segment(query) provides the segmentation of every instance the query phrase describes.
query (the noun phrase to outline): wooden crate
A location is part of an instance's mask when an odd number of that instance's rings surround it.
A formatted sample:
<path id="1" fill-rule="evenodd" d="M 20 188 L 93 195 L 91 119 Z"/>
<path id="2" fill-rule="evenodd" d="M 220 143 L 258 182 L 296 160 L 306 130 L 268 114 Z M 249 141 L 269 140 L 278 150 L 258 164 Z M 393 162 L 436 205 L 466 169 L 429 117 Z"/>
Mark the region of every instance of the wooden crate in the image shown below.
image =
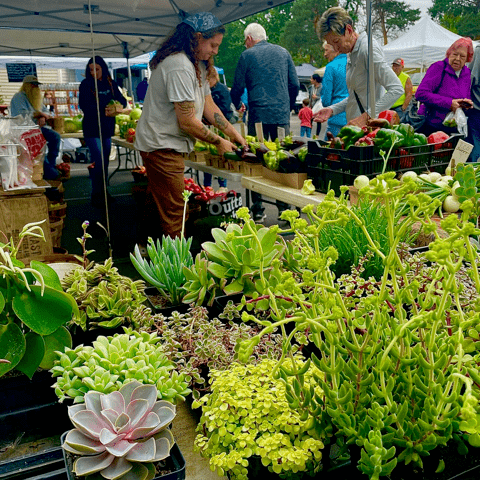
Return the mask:
<path id="1" fill-rule="evenodd" d="M 217 155 L 211 155 L 211 165 L 215 168 L 226 168 L 226 162 L 223 156 Z"/>
<path id="2" fill-rule="evenodd" d="M 227 167 L 230 171 L 238 173 L 244 173 L 244 162 L 242 161 L 231 160 L 227 160 Z"/>
<path id="3" fill-rule="evenodd" d="M 206 159 L 208 155 L 208 152 L 206 151 L 198 151 L 200 152 L 195 152 L 195 161 L 198 162 L 202 163 L 206 163 Z"/>
<path id="4" fill-rule="evenodd" d="M 262 176 L 263 167 L 262 164 L 243 162 L 244 164 L 244 170 L 243 174 L 246 176 L 256 177 L 257 176 Z"/>

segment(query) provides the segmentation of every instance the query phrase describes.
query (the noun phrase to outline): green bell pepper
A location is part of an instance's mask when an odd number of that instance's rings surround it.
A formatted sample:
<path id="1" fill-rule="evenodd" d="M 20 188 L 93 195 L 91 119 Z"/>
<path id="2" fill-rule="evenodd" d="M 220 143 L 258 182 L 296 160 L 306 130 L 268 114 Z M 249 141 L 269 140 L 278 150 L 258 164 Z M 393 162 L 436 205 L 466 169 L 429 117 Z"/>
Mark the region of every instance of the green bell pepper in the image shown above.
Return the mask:
<path id="1" fill-rule="evenodd" d="M 272 151 L 270 150 L 263 155 L 263 159 L 266 167 L 271 170 L 273 171 L 277 171 L 279 167 L 280 159 L 278 153 L 280 152 Z"/>
<path id="2" fill-rule="evenodd" d="M 356 141 L 366 134 L 363 129 L 357 126 L 351 125 L 346 125 L 339 131 L 339 136 L 343 144 L 346 151 L 350 146 L 355 144 Z"/>
<path id="3" fill-rule="evenodd" d="M 403 143 L 404 137 L 401 133 L 392 129 L 387 129 L 381 128 L 377 133 L 374 139 L 374 143 L 376 148 L 381 149 L 386 151 L 389 150 L 392 144 L 399 146 Z"/>
<path id="4" fill-rule="evenodd" d="M 297 155 L 298 159 L 302 162 L 304 162 L 307 154 L 308 153 L 308 149 L 307 147 L 303 147 L 298 151 Z"/>
<path id="5" fill-rule="evenodd" d="M 419 133 L 415 133 L 414 135 L 413 146 L 420 146 L 427 145 L 428 143 L 427 137 L 423 134 Z"/>
<path id="6" fill-rule="evenodd" d="M 404 147 L 409 147 L 413 145 L 414 141 L 414 136 L 415 134 L 414 129 L 411 125 L 407 124 L 401 123 L 396 130 L 398 132 L 402 134 L 404 138 L 403 143 L 397 146 Z"/>

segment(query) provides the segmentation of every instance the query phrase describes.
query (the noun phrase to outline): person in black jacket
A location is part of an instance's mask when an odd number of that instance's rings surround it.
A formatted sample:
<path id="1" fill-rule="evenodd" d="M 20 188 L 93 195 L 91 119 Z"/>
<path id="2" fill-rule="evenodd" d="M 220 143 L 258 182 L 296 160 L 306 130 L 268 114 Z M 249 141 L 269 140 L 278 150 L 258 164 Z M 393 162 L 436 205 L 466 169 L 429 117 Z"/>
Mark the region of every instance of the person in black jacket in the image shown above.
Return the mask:
<path id="1" fill-rule="evenodd" d="M 84 114 L 83 123 L 83 133 L 85 142 L 90 151 L 91 160 L 94 164 L 92 179 L 92 192 L 91 199 L 94 206 L 103 206 L 105 202 L 105 192 L 111 146 L 111 138 L 114 134 L 115 128 L 115 116 L 123 111 L 127 103 L 118 86 L 109 74 L 107 65 L 101 56 L 95 56 L 88 61 L 85 73 L 85 80 L 81 81 L 79 92 L 79 105 Z M 111 104 L 112 100 L 118 102 L 117 105 Z M 98 94 L 98 110 L 97 105 L 96 90 Z"/>

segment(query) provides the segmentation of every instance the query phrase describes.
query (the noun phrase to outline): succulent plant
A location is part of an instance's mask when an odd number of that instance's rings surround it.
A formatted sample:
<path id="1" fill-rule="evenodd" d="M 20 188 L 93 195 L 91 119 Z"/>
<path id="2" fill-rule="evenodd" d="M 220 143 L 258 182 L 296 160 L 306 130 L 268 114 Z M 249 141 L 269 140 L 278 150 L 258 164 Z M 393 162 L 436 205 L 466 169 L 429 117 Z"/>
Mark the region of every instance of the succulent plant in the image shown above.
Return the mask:
<path id="1" fill-rule="evenodd" d="M 74 317 L 73 322 L 84 330 L 96 328 L 115 328 L 121 325 L 132 325 L 137 328 L 149 325 L 149 319 L 143 312 L 138 310 L 146 299 L 144 294 L 145 284 L 142 280 L 133 281 L 129 278 L 119 274 L 117 268 L 113 266 L 113 261 L 110 257 L 102 264 L 90 263 L 86 268 L 78 268 L 73 271 L 62 280 L 62 286 L 64 290 L 75 298 L 79 308 L 79 313 Z M 141 319 L 142 324 L 136 324 Z"/>
<path id="2" fill-rule="evenodd" d="M 75 428 L 68 432 L 62 447 L 74 456 L 73 471 L 78 476 L 90 476 L 97 473 L 96 478 L 123 480 L 152 480 L 155 476 L 155 467 L 153 463 L 167 458 L 174 443 L 173 435 L 168 428 L 175 416 L 175 406 L 165 400 L 157 401 L 157 388 L 153 385 L 143 385 L 135 380 L 123 386 L 120 390 L 107 395 L 92 390 L 85 395 L 85 403 L 69 407 L 68 414 Z"/>
<path id="3" fill-rule="evenodd" d="M 139 332 L 124 328 L 125 333 L 107 337 L 99 336 L 92 346 L 86 346 L 80 345 L 74 349 L 67 348 L 64 353 L 56 352 L 59 356 L 51 370 L 53 377 L 56 377 L 56 382 L 53 386 L 60 402 L 67 398 L 73 398 L 75 403 L 80 403 L 84 401 L 84 395 L 91 390 L 107 394 L 118 390 L 125 384 L 134 380 L 146 384 L 156 385 L 159 399 L 167 400 L 175 403 L 180 400 L 184 400 L 190 392 L 188 385 L 191 379 L 186 375 L 177 373 L 172 362 L 168 359 L 163 350 L 160 337 L 153 333 Z"/>
<path id="4" fill-rule="evenodd" d="M 148 239 L 147 251 L 151 262 L 142 257 L 138 245 L 135 248 L 135 255 L 130 254 L 131 261 L 144 280 L 156 287 L 163 296 L 169 299 L 171 305 L 177 305 L 181 303 L 186 291 L 184 285 L 186 280 L 183 267 L 189 267 L 193 264 L 193 260 L 190 250 L 192 242 L 192 237 L 187 240 L 183 237 L 173 239 L 168 236 L 163 236 L 161 244 L 158 238 L 156 244 L 152 238 Z"/>

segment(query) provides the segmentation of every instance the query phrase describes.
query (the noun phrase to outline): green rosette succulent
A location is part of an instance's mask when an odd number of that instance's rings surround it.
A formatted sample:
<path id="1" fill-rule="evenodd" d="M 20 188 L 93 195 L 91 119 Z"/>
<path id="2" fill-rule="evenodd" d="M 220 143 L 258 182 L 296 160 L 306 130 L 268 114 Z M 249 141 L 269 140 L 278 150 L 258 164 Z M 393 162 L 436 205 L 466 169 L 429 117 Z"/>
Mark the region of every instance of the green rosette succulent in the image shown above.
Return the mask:
<path id="1" fill-rule="evenodd" d="M 161 338 L 154 333 L 139 332 L 124 328 L 125 333 L 107 337 L 99 336 L 92 346 L 86 346 L 80 345 L 74 349 L 67 348 L 64 352 L 57 352 L 58 357 L 51 371 L 52 375 L 57 380 L 53 386 L 60 402 L 68 398 L 74 399 L 74 403 L 82 403 L 86 393 L 92 390 L 107 394 L 119 390 L 123 385 L 132 381 L 153 385 L 157 387 L 158 398 L 176 403 L 183 400 L 192 391 L 188 388 L 191 378 L 174 370 L 174 364 L 166 357 L 161 344 Z"/>
<path id="2" fill-rule="evenodd" d="M 168 427 L 175 417 L 175 406 L 165 400 L 157 401 L 156 387 L 152 385 L 143 385 L 135 380 L 123 386 L 120 390 L 107 395 L 92 390 L 85 395 L 85 403 L 69 407 L 68 414 L 75 428 L 67 433 L 63 446 L 66 451 L 74 456 L 73 471 L 77 476 L 91 479 L 142 480 L 152 480 L 155 476 L 155 463 L 167 458 L 175 441 Z"/>

